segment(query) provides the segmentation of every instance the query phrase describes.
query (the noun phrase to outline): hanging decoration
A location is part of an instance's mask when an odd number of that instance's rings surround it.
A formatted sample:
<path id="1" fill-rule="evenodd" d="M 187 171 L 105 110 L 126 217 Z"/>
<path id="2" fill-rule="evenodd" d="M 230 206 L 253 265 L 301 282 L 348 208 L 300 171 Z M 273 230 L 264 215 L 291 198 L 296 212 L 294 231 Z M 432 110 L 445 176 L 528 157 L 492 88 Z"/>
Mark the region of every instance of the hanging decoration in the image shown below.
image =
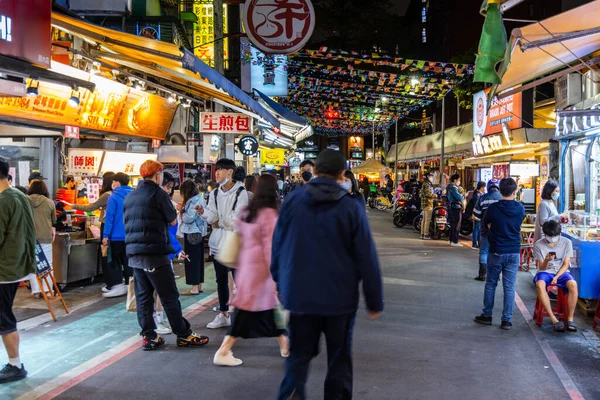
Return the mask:
<path id="1" fill-rule="evenodd" d="M 451 91 L 456 83 L 468 78 L 473 74 L 473 65 L 434 62 L 396 58 L 375 54 L 363 55 L 353 52 L 332 51 L 326 48 L 315 50 L 301 50 L 288 60 L 288 96 L 277 100 L 285 107 L 298 114 L 308 118 L 315 134 L 322 135 L 369 135 L 373 133 L 380 134 L 386 131 L 394 121 L 402 119 L 412 112 L 424 108 L 434 101 L 441 99 Z M 330 118 L 332 109 L 336 114 L 335 118 Z"/>

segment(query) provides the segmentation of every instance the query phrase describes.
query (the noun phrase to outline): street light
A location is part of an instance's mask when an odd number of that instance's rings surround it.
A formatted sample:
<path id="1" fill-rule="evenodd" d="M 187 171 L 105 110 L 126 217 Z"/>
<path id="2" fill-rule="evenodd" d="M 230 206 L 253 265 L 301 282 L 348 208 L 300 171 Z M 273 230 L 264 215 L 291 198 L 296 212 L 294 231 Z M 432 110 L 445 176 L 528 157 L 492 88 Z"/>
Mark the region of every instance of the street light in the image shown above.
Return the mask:
<path id="1" fill-rule="evenodd" d="M 420 82 L 420 80 L 416 77 L 412 77 L 410 81 L 412 87 L 413 85 L 413 87 L 419 84 Z"/>

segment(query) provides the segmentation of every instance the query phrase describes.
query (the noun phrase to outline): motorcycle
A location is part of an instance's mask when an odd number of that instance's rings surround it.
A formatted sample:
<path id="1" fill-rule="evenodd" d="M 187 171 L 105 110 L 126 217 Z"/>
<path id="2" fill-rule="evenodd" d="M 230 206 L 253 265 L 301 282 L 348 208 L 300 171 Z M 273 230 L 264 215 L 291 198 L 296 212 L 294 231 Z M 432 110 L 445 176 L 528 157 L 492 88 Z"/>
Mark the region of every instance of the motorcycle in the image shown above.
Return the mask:
<path id="1" fill-rule="evenodd" d="M 473 232 L 473 221 L 469 218 L 468 218 L 463 215 L 463 217 L 461 221 L 460 230 L 460 235 L 464 236 L 468 236 L 472 234 Z"/>
<path id="2" fill-rule="evenodd" d="M 450 226 L 448 222 L 448 212 L 442 201 L 434 201 L 434 207 L 432 213 L 431 225 L 429 231 L 430 235 L 433 239 L 438 240 L 444 237 L 449 237 Z M 413 220 L 413 227 L 417 232 L 421 232 L 421 227 L 423 216 L 422 212 Z"/>
<path id="3" fill-rule="evenodd" d="M 407 194 L 403 194 L 398 200 L 396 205 L 396 209 L 393 215 L 393 222 L 396 227 L 401 228 L 415 219 L 421 212 L 420 207 L 420 203 L 416 203 L 414 196 Z"/>

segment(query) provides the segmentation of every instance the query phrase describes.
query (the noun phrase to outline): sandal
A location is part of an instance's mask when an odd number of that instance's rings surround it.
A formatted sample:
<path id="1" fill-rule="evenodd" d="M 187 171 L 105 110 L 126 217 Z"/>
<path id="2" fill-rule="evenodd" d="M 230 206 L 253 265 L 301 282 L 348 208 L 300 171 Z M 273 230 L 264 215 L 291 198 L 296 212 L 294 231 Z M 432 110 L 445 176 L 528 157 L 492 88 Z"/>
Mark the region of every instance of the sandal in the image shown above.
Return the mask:
<path id="1" fill-rule="evenodd" d="M 195 293 L 191 291 L 191 289 L 185 292 L 181 293 L 181 295 L 186 296 L 193 296 L 200 295 L 202 292 Z"/>
<path id="2" fill-rule="evenodd" d="M 554 326 L 553 330 L 556 332 L 565 332 L 565 325 L 563 321 L 558 321 L 558 322 L 554 324 Z"/>
<path id="3" fill-rule="evenodd" d="M 578 329 L 577 326 L 574 321 L 568 321 L 567 324 L 567 330 L 570 332 L 577 332 Z"/>

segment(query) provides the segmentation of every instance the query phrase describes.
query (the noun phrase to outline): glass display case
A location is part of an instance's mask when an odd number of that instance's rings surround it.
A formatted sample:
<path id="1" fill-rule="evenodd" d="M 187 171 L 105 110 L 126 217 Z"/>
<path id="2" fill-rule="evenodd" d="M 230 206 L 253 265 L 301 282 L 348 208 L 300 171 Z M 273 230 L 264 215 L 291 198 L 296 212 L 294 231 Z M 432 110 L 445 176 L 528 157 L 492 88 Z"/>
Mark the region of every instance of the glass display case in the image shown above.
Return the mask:
<path id="1" fill-rule="evenodd" d="M 593 241 L 595 242 L 600 241 L 600 213 L 588 213 L 584 211 L 575 210 L 577 211 L 567 211 L 565 214 L 569 220 L 562 219 L 563 227 L 563 232 L 564 232 L 583 241 Z"/>

